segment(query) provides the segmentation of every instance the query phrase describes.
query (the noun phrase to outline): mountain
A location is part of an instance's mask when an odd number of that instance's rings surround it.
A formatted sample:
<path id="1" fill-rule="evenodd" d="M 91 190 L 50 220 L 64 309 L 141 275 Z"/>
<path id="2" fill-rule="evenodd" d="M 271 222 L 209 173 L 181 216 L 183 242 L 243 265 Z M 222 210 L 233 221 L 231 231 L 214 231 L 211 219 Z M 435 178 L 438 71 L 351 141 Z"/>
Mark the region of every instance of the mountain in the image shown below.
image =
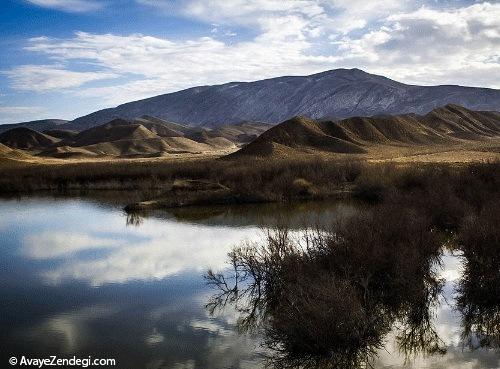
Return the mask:
<path id="1" fill-rule="evenodd" d="M 62 128 L 62 126 L 70 121 L 58 119 L 46 119 L 44 120 L 39 120 L 19 123 L 11 124 L 4 124 L 0 125 L 0 133 L 7 131 L 14 128 L 22 127 L 26 127 L 36 131 L 41 132 L 46 130 L 50 130 Z"/>
<path id="2" fill-rule="evenodd" d="M 167 120 L 195 126 L 207 126 L 216 127 L 246 121 L 254 121 L 275 124 L 300 115 L 315 119 L 319 119 L 327 117 L 344 118 L 356 116 L 371 116 L 381 114 L 404 114 L 408 113 L 425 114 L 438 107 L 451 103 L 475 110 L 500 110 L 500 90 L 449 85 L 435 86 L 420 86 L 403 84 L 384 77 L 367 73 L 358 69 L 337 69 L 307 76 L 287 76 L 251 82 L 234 82 L 212 86 L 201 86 L 124 104 L 114 108 L 101 110 L 77 119 L 68 124 L 68 129 L 81 130 L 105 123 L 115 118 L 132 119 L 148 115 Z"/>
<path id="3" fill-rule="evenodd" d="M 416 145 L 421 146 L 454 144 L 471 141 L 483 141 L 493 137 L 500 137 L 500 113 L 492 112 L 472 111 L 457 105 L 449 105 L 433 110 L 425 115 L 408 114 L 391 116 L 357 117 L 348 118 L 337 121 L 318 121 L 303 117 L 295 117 L 273 127 L 261 135 L 255 140 L 232 155 L 232 157 L 251 156 L 287 156 L 301 152 L 308 153 L 318 153 L 322 152 L 355 154 L 364 153 L 371 147 L 379 145 Z"/>
<path id="4" fill-rule="evenodd" d="M 49 147 L 53 145 L 59 141 L 59 139 L 33 130 L 25 127 L 18 127 L 7 131 L 0 134 L 0 143 L 1 143 L 11 148 L 16 149 L 36 150 L 43 149 Z"/>

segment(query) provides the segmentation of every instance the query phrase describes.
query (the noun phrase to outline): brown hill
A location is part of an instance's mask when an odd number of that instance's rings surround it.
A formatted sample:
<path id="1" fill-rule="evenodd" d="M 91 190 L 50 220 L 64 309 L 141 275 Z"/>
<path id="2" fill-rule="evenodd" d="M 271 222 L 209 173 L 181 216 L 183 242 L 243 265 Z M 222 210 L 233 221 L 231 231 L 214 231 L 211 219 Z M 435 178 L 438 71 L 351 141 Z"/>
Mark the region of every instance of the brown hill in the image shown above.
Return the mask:
<path id="1" fill-rule="evenodd" d="M 163 138 L 161 137 L 153 137 L 153 138 L 129 140 L 121 140 L 110 142 L 103 142 L 96 144 L 79 147 L 79 149 L 83 149 L 95 155 L 110 156 L 129 157 L 133 156 L 138 157 L 160 156 L 164 154 L 183 153 L 198 153 L 206 151 L 210 151 L 210 147 L 182 137 Z"/>
<path id="2" fill-rule="evenodd" d="M 128 122 L 117 119 L 105 125 L 95 127 L 82 132 L 73 137 L 71 141 L 71 146 L 84 146 L 107 142 L 111 142 L 121 140 L 141 140 L 158 137 L 155 133 L 152 132 L 142 125 L 138 124 L 128 124 Z"/>
<path id="3" fill-rule="evenodd" d="M 276 126 L 265 132 L 252 142 L 236 153 L 236 155 L 247 155 L 266 156 L 273 155 L 288 154 L 294 151 L 303 151 L 307 152 L 322 151 L 341 153 L 363 153 L 366 151 L 356 144 L 348 141 L 340 134 L 332 135 L 330 131 L 334 131 L 334 129 L 326 129 L 329 125 L 302 117 L 295 117 Z"/>
<path id="4" fill-rule="evenodd" d="M 447 105 L 434 110 L 421 118 L 424 124 L 436 131 L 440 132 L 453 137 L 468 139 L 480 139 L 486 137 L 491 137 L 499 135 L 500 125 L 500 112 L 472 111 L 457 105 Z"/>
<path id="5" fill-rule="evenodd" d="M 0 157 L 5 158 L 9 157 L 12 158 L 16 157 L 17 158 L 28 158 L 32 156 L 20 150 L 14 149 L 5 145 L 0 143 Z"/>
<path id="6" fill-rule="evenodd" d="M 222 126 L 213 130 L 213 134 L 216 136 L 222 137 L 236 144 L 243 144 L 251 142 L 263 133 L 273 127 L 273 125 L 259 122 L 243 122 L 238 124 Z"/>
<path id="7" fill-rule="evenodd" d="M 208 144 L 217 148 L 233 148 L 244 143 L 248 143 L 273 126 L 272 125 L 258 122 L 246 122 L 224 126 L 213 129 L 201 127 L 194 127 L 166 121 L 152 116 L 144 116 L 133 121 L 143 125 L 150 130 L 163 137 L 186 137 L 195 141 Z"/>
<path id="8" fill-rule="evenodd" d="M 167 121 L 162 119 L 146 115 L 141 118 L 135 119 L 135 121 L 143 125 L 147 128 L 161 136 L 168 137 L 179 137 L 184 136 L 192 132 L 195 128 L 180 124 L 172 122 Z"/>
<path id="9" fill-rule="evenodd" d="M 260 156 L 279 155 L 288 155 L 295 151 L 307 152 L 360 153 L 366 152 L 369 147 L 377 145 L 421 145 L 451 144 L 475 140 L 485 140 L 491 137 L 500 137 L 500 113 L 494 112 L 477 112 L 453 105 L 448 105 L 421 116 L 410 114 L 394 116 L 356 117 L 333 122 L 329 121 L 316 121 L 301 117 L 297 117 L 282 123 L 268 130 L 248 145 L 233 155 L 235 156 L 246 155 Z"/>
<path id="10" fill-rule="evenodd" d="M 195 129 L 190 132 L 186 133 L 185 137 L 197 142 L 205 144 L 211 146 L 215 148 L 224 149 L 236 148 L 236 142 L 231 141 L 224 137 L 219 136 L 216 132 L 210 130 L 202 129 Z"/>
<path id="11" fill-rule="evenodd" d="M 35 159 L 33 156 L 21 150 L 11 148 L 7 146 L 0 143 L 0 166 L 8 165 L 11 163 L 17 163 L 31 159 Z"/>
<path id="12" fill-rule="evenodd" d="M 76 131 L 60 129 L 53 129 L 51 130 L 46 130 L 41 133 L 43 133 L 48 135 L 62 140 L 65 139 L 69 139 L 74 137 L 79 133 Z"/>
<path id="13" fill-rule="evenodd" d="M 56 138 L 24 127 L 19 127 L 4 132 L 0 134 L 0 143 L 1 143 L 12 148 L 28 150 L 40 150 L 49 147 L 53 145 L 60 140 Z"/>
<path id="14" fill-rule="evenodd" d="M 103 156 L 134 157 L 143 157 L 158 156 L 171 153 L 199 153 L 214 150 L 215 142 L 210 144 L 195 141 L 183 136 L 161 136 L 153 132 L 137 121 L 132 121 L 116 119 L 107 124 L 89 129 L 61 142 L 57 145 L 42 152 L 40 155 L 61 158 Z M 162 129 L 160 123 L 143 122 L 150 127 Z M 161 132 L 165 134 L 166 130 Z"/>
<path id="15" fill-rule="evenodd" d="M 44 151 L 39 154 L 41 156 L 51 157 L 64 159 L 67 158 L 75 158 L 94 157 L 100 155 L 96 153 L 86 149 L 85 147 L 58 146 L 56 147 L 50 148 Z"/>

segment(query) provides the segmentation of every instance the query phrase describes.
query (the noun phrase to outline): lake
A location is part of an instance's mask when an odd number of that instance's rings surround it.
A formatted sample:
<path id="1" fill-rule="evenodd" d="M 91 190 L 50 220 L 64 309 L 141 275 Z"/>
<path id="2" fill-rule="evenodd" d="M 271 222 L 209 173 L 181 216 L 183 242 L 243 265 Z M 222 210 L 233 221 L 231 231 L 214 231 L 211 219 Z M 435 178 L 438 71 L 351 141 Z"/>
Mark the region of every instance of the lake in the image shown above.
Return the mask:
<path id="1" fill-rule="evenodd" d="M 167 213 L 156 213 L 146 217 L 132 217 L 122 213 L 122 203 L 74 198 L 25 198 L 18 200 L 0 199 L 0 287 L 2 303 L 0 308 L 2 367 L 11 356 L 41 358 L 57 355 L 62 358 L 71 356 L 116 359 L 118 368 L 262 368 L 268 351 L 261 346 L 262 337 L 256 332 L 239 332 L 237 328 L 237 313 L 229 307 L 211 317 L 205 306 L 213 292 L 203 277 L 209 268 L 220 271 L 227 267 L 227 254 L 236 244 L 261 240 L 264 235 L 262 226 L 286 221 L 297 231 L 304 222 L 330 222 L 356 212 L 356 205 L 340 202 L 324 202 L 289 206 L 263 205 L 182 209 Z M 439 303 L 433 312 L 434 326 L 446 348 L 446 354 L 418 355 L 406 363 L 407 368 L 500 368 L 500 352 L 492 348 L 469 349 L 462 341 L 462 317 L 455 308 L 456 283 L 461 278 L 463 259 L 447 250 L 442 256 L 439 274 L 445 281 Z M 377 368 L 400 368 L 406 359 L 398 350 L 392 332 L 385 336 L 385 347 L 379 350 L 373 366 Z"/>

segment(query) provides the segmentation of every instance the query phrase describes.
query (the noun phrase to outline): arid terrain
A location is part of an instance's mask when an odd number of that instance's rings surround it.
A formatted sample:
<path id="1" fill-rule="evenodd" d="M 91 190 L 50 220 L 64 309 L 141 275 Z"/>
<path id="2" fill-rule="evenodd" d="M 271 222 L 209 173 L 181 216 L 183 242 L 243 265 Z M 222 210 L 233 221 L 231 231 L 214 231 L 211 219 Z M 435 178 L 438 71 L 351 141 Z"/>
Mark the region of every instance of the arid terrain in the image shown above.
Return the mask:
<path id="1" fill-rule="evenodd" d="M 98 191 L 133 191 L 127 211 L 136 211 L 197 205 L 266 202 L 343 197 L 362 191 L 364 181 L 377 182 L 381 173 L 394 177 L 419 168 L 425 172 L 463 166 L 467 164 L 496 163 L 500 161 L 500 113 L 474 111 L 452 104 L 433 110 L 425 115 L 408 114 L 390 116 L 356 117 L 333 121 L 296 117 L 274 126 L 252 122 L 214 128 L 193 127 L 165 121 L 150 116 L 131 120 L 118 119 L 80 132 L 59 129 L 40 132 L 22 126 L 0 133 L 0 151 L 3 176 L 0 180 L 1 193 L 30 193 L 38 191 L 48 191 L 60 193 Z"/>
<path id="2" fill-rule="evenodd" d="M 107 162 L 117 160 L 124 164 L 178 160 L 189 160 L 226 157 L 230 160 L 250 158 L 279 159 L 289 159 L 312 156 L 333 159 L 363 160 L 369 162 L 393 161 L 400 162 L 462 162 L 498 160 L 500 156 L 500 113 L 473 111 L 454 105 L 448 105 L 421 116 L 410 114 L 390 116 L 356 117 L 335 121 L 321 121 L 300 117 L 293 118 L 275 126 L 263 123 L 249 122 L 213 128 L 192 127 L 146 116 L 132 120 L 115 119 L 103 125 L 78 132 L 70 130 L 56 129 L 40 132 L 24 127 L 16 127 L 0 134 L 2 166 L 30 165 L 74 165 L 78 163 Z"/>

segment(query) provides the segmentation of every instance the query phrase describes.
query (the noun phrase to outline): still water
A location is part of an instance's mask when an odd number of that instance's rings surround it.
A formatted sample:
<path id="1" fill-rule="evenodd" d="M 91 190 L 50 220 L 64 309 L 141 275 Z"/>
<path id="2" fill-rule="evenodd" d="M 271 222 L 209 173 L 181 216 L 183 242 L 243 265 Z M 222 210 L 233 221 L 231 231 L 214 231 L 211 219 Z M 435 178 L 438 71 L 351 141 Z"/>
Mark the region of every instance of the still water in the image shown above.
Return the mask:
<path id="1" fill-rule="evenodd" d="M 121 210 L 121 205 L 80 199 L 29 198 L 20 200 L 0 200 L 0 345 L 2 353 L 1 367 L 8 367 L 8 357 L 25 355 L 34 358 L 43 358 L 52 355 L 116 359 L 119 368 L 263 368 L 265 353 L 258 333 L 238 333 L 236 313 L 228 308 L 212 317 L 204 306 L 214 291 L 207 286 L 203 276 L 209 268 L 221 270 L 227 267 L 227 254 L 232 247 L 246 241 L 259 241 L 263 236 L 262 226 L 281 222 L 285 219 L 297 229 L 305 221 L 329 222 L 340 216 L 344 217 L 356 211 L 355 206 L 343 203 L 299 204 L 292 207 L 278 206 L 248 206 L 190 209 L 144 217 L 128 218 Z M 454 308 L 455 286 L 461 276 L 462 258 L 447 251 L 442 257 L 441 276 L 446 279 L 440 302 L 433 314 L 436 330 L 447 348 L 444 355 L 418 356 L 409 362 L 398 352 L 392 334 L 387 335 L 385 347 L 379 351 L 373 366 L 377 368 L 500 368 L 500 352 L 492 348 L 471 350 L 461 342 L 461 316 Z"/>

